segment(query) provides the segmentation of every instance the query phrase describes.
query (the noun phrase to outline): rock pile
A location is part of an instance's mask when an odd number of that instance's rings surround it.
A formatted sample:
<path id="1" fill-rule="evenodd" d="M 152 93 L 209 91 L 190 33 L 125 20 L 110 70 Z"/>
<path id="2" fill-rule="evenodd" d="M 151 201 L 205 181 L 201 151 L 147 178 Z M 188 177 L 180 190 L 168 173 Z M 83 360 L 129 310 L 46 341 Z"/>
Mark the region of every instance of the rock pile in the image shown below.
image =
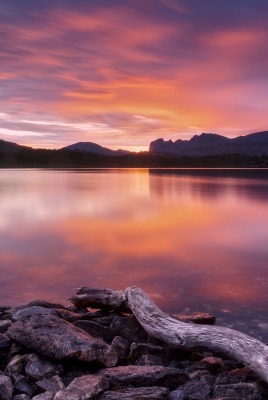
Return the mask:
<path id="1" fill-rule="evenodd" d="M 35 301 L 26 305 L 14 308 L 0 306 L 0 400 L 115 400 L 240 400 L 268 400 L 268 387 L 252 372 L 239 363 L 216 354 L 181 350 L 164 344 L 148 336 L 132 314 L 103 310 L 94 311 L 89 309 L 50 303 L 43 301 Z M 200 313 L 192 316 L 175 316 L 190 323 L 202 323 L 212 324 L 215 320 L 213 316 Z"/>

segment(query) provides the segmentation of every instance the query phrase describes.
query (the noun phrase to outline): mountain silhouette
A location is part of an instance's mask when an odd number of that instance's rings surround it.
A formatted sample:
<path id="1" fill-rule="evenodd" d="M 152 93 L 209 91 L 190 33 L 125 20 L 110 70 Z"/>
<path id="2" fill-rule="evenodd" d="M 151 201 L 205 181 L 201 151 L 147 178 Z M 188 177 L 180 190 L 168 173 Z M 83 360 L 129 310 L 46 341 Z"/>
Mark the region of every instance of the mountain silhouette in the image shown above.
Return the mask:
<path id="1" fill-rule="evenodd" d="M 129 153 L 128 151 L 119 149 L 120 150 L 112 150 L 108 148 L 104 147 L 92 142 L 78 142 L 76 143 L 62 148 L 62 150 L 75 151 L 79 151 L 96 154 L 111 156 L 121 155 Z"/>
<path id="2" fill-rule="evenodd" d="M 4 153 L 8 152 L 9 153 L 17 153 L 23 151 L 27 149 L 31 149 L 30 147 L 26 147 L 26 146 L 19 145 L 15 143 L 3 140 L 0 139 L 0 151 Z"/>
<path id="3" fill-rule="evenodd" d="M 267 131 L 253 133 L 245 136 L 240 136 L 232 139 L 217 134 L 209 133 L 203 133 L 200 135 L 195 135 L 189 140 L 183 140 L 179 139 L 173 142 L 172 140 L 166 141 L 159 139 L 155 140 L 150 143 L 149 152 L 151 153 L 166 154 L 170 154 L 184 156 L 207 156 L 229 154 L 238 154 L 254 156 L 260 156 L 264 154 L 268 154 L 268 131 Z"/>

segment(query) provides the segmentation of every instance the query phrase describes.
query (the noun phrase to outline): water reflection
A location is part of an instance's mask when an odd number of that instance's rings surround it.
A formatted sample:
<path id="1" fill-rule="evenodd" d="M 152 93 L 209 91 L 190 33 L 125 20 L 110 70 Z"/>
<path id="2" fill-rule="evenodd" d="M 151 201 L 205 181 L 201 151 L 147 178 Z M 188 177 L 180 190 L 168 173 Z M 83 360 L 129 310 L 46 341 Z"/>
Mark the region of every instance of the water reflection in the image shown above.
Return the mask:
<path id="1" fill-rule="evenodd" d="M 61 301 L 70 296 L 75 288 L 84 285 L 103 287 L 124 288 L 130 285 L 139 285 L 153 297 L 159 306 L 170 312 L 179 312 L 188 309 L 214 312 L 222 324 L 242 325 L 238 329 L 246 330 L 262 338 L 268 338 L 266 330 L 268 298 L 268 250 L 267 246 L 268 228 L 268 173 L 264 171 L 209 171 L 145 170 L 31 170 L 20 171 L 12 170 L 0 171 L 0 233 L 1 303 L 13 304 L 39 298 Z"/>

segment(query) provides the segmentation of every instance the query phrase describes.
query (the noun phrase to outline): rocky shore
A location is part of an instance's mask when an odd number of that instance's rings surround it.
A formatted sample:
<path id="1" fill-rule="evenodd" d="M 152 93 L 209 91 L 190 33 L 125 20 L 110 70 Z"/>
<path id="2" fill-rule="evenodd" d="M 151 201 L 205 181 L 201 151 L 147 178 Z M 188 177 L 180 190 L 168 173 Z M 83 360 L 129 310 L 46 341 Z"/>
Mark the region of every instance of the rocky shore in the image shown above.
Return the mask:
<path id="1" fill-rule="evenodd" d="M 0 400 L 90 400 L 204 400 L 268 400 L 268 385 L 240 363 L 218 354 L 182 350 L 165 344 L 148 336 L 134 316 L 129 313 L 121 313 L 105 309 L 96 310 L 50 303 L 43 301 L 34 301 L 26 305 L 15 307 L 0 307 Z M 198 313 L 190 316 L 176 315 L 178 319 L 188 323 L 215 324 L 215 319 L 212 315 Z"/>

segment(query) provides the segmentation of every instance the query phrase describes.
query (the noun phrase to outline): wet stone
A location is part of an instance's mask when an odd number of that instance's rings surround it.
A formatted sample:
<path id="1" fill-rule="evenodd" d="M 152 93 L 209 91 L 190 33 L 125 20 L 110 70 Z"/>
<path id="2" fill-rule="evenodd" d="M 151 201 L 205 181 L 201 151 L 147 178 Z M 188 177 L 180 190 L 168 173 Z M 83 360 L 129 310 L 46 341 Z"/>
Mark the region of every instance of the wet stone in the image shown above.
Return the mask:
<path id="1" fill-rule="evenodd" d="M 0 375 L 0 400 L 10 400 L 12 399 L 13 387 L 12 383 L 9 377 L 4 375 Z"/>
<path id="2" fill-rule="evenodd" d="M 127 366 L 122 366 L 111 368 L 103 369 L 97 374 L 103 376 L 109 380 L 110 386 L 113 390 L 119 389 L 123 388 L 127 386 L 137 387 L 162 386 L 172 389 L 177 387 L 183 384 L 188 380 L 188 376 L 183 372 L 177 369 L 167 367 L 157 366 L 136 366 L 131 365 Z"/>
<path id="3" fill-rule="evenodd" d="M 62 373 L 63 369 L 61 365 L 58 363 L 53 362 L 37 355 L 38 354 L 30 354 L 28 357 L 26 366 L 25 367 L 25 373 L 31 378 L 35 380 L 38 380 L 46 378 L 51 378 L 53 375 Z"/>
<path id="4" fill-rule="evenodd" d="M 161 387 L 141 387 L 139 388 L 133 388 L 125 389 L 118 391 L 108 391 L 100 396 L 99 400 L 165 400 L 169 392 L 167 388 Z"/>
<path id="5" fill-rule="evenodd" d="M 85 320 L 76 321 L 74 325 L 88 333 L 94 337 L 99 338 L 110 344 L 112 342 L 116 335 L 113 330 L 108 327 L 106 327 L 93 321 Z"/>

